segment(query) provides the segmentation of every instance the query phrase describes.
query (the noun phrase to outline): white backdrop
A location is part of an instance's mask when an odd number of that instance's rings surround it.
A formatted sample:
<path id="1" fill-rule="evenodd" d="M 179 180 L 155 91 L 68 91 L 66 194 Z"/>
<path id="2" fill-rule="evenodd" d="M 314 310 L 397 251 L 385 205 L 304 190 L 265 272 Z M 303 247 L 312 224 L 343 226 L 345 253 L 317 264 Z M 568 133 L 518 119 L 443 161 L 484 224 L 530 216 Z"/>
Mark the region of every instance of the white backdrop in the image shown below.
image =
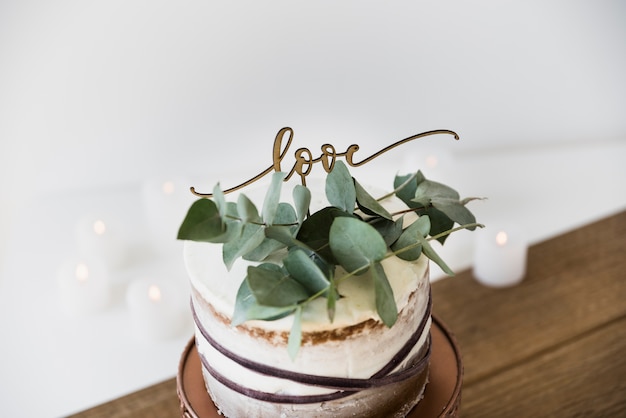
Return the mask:
<path id="1" fill-rule="evenodd" d="M 540 239 L 626 206 L 623 192 L 626 133 L 626 3 L 619 1 L 393 1 L 138 1 L 0 0 L 0 263 L 0 301 L 12 300 L 14 310 L 30 301 L 15 301 L 19 277 L 15 260 L 44 259 L 52 266 L 56 256 L 39 252 L 68 244 L 61 228 L 49 226 L 58 218 L 69 225 L 80 212 L 68 206 L 87 196 L 118 197 L 157 176 L 199 177 L 208 188 L 221 179 L 246 179 L 270 164 L 272 138 L 283 125 L 295 128 L 295 145 L 315 148 L 328 141 L 341 150 L 355 142 L 361 145 L 363 157 L 405 136 L 432 129 L 453 129 L 461 135 L 460 143 L 446 138 L 431 139 L 453 156 L 448 172 L 470 194 L 495 196 L 512 205 L 564 193 L 547 207 L 555 223 L 532 223 L 531 239 Z M 139 365 L 133 373 L 140 376 L 124 387 L 125 375 L 112 375 L 109 383 L 97 386 L 79 404 L 68 400 L 41 402 L 36 416 L 65 414 L 165 377 L 174 364 L 160 374 L 143 376 Z M 9 339 L 20 338 L 29 326 L 17 318 L 1 323 L 9 328 Z M 384 158 L 381 164 L 395 169 L 418 144 Z M 14 361 L 20 350 L 3 348 L 0 364 Z M 45 280 L 49 271 L 30 271 L 31 279 Z M 24 403 L 26 396 L 17 383 L 14 399 Z M 490 206 L 482 211 L 493 216 L 506 206 Z M 15 401 L 0 398 L 0 407 L 17 408 Z M 577 210 L 563 215 L 564 204 L 577 203 Z M 169 344 L 167 354 L 175 353 L 182 339 Z M 16 382 L 18 370 L 1 384 Z M 502 177 L 494 176 L 485 167 L 496 167 Z M 49 217 L 41 216 L 37 208 L 46 208 Z M 589 198 L 589 189 L 603 194 Z M 70 383 L 56 385 L 64 392 Z M 457 264 L 467 266 L 467 255 Z"/>

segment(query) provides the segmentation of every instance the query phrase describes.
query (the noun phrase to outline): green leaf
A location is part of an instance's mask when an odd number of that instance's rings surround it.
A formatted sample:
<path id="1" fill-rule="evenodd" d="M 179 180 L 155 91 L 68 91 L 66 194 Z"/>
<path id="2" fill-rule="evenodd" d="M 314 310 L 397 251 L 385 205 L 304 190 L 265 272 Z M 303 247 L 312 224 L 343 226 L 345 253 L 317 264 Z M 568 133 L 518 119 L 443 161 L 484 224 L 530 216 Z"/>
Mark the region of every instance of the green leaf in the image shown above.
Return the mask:
<path id="1" fill-rule="evenodd" d="M 444 213 L 433 207 L 428 208 L 415 210 L 419 216 L 428 216 L 431 222 L 431 229 L 429 235 L 434 236 L 446 231 L 450 230 L 454 226 L 454 222 L 446 215 Z M 449 235 L 445 235 L 437 239 L 442 244 L 444 243 L 448 236 Z"/>
<path id="2" fill-rule="evenodd" d="M 304 250 L 297 248 L 289 252 L 288 256 L 284 260 L 284 266 L 292 277 L 304 287 L 307 291 L 309 296 L 313 295 L 328 289 L 330 284 L 329 280 L 322 270 L 307 254 Z"/>
<path id="3" fill-rule="evenodd" d="M 179 229 L 177 238 L 183 240 L 210 242 L 224 234 L 226 231 L 226 226 L 222 220 L 216 205 L 212 200 L 206 199 L 199 199 L 192 204 L 184 220 Z"/>
<path id="4" fill-rule="evenodd" d="M 330 246 L 335 257 L 338 261 L 349 273 L 366 267 L 372 263 L 382 260 L 385 256 L 387 251 L 387 246 L 383 238 L 374 227 L 356 218 L 338 217 L 334 221 L 330 228 L 329 241 Z M 359 274 L 365 272 L 365 269 L 359 272 Z"/>
<path id="5" fill-rule="evenodd" d="M 243 258 L 247 260 L 256 261 L 261 261 L 267 258 L 271 254 L 285 247 L 285 245 L 281 242 L 268 237 L 264 230 L 265 238 L 259 243 L 257 247 L 245 254 Z M 297 226 L 297 221 L 295 212 L 292 206 L 287 203 L 283 202 L 278 205 L 274 220 L 275 224 L 280 228 L 285 228 L 292 233 L 296 232 Z"/>
<path id="6" fill-rule="evenodd" d="M 296 185 L 294 188 L 292 193 L 294 201 L 298 224 L 302 224 L 308 213 L 310 205 L 311 199 L 311 193 L 309 189 L 301 185 Z"/>
<path id="7" fill-rule="evenodd" d="M 345 164 L 341 161 L 337 161 L 333 169 L 327 176 L 325 187 L 326 196 L 330 204 L 350 214 L 353 213 L 356 203 L 356 192 L 353 180 Z"/>
<path id="8" fill-rule="evenodd" d="M 446 185 L 426 179 L 417 186 L 414 198 L 412 200 L 417 203 L 424 206 L 428 206 L 433 199 L 445 199 L 458 201 L 460 197 L 458 192 Z"/>
<path id="9" fill-rule="evenodd" d="M 398 239 L 391 247 L 396 256 L 404 260 L 411 261 L 418 259 L 421 254 L 423 238 L 428 235 L 431 227 L 429 216 L 421 216 L 401 233 L 403 234 Z"/>
<path id="10" fill-rule="evenodd" d="M 439 197 L 432 199 L 432 204 L 434 207 L 442 212 L 449 218 L 460 225 L 471 224 L 476 222 L 474 215 L 466 208 L 462 202 L 457 199 L 454 199 Z M 474 228 L 469 228 L 473 230 Z"/>
<path id="11" fill-rule="evenodd" d="M 404 217 L 400 217 L 397 221 L 391 221 L 387 219 L 383 218 L 375 218 L 371 220 L 368 220 L 368 223 L 374 227 L 383 237 L 387 246 L 391 246 L 400 236 L 403 230 L 403 221 Z"/>
<path id="12" fill-rule="evenodd" d="M 237 202 L 237 211 L 238 215 L 242 222 L 260 222 L 261 219 L 259 215 L 256 207 L 252 201 L 248 197 L 243 194 L 239 194 Z"/>
<path id="13" fill-rule="evenodd" d="M 213 199 L 214 199 L 219 211 L 220 215 L 223 219 L 226 215 L 227 206 L 226 202 L 225 197 L 219 183 L 218 183 L 214 186 L 213 191 Z"/>
<path id="14" fill-rule="evenodd" d="M 431 246 L 429 242 L 424 238 L 422 242 L 422 250 L 427 257 L 434 262 L 447 274 L 454 277 L 454 272 L 450 268 L 438 254 L 434 250 Z"/>
<path id="15" fill-rule="evenodd" d="M 301 325 L 302 321 L 302 307 L 298 306 L 295 311 L 293 321 L 288 340 L 288 345 L 287 349 L 291 359 L 294 361 L 301 345 L 302 337 L 302 329 Z"/>
<path id="16" fill-rule="evenodd" d="M 326 295 L 327 299 L 327 311 L 328 317 L 330 322 L 333 323 L 336 310 L 336 302 L 340 296 L 339 294 L 334 280 L 330 280 L 330 287 Z"/>
<path id="17" fill-rule="evenodd" d="M 272 176 L 271 183 L 264 200 L 262 212 L 263 220 L 267 225 L 272 225 L 274 222 L 274 218 L 279 204 L 281 189 L 286 173 L 282 172 L 275 172 Z"/>
<path id="18" fill-rule="evenodd" d="M 461 201 L 458 192 L 450 187 L 430 180 L 424 179 L 417 187 L 415 196 L 413 201 L 417 205 L 426 206 L 416 212 L 421 215 L 427 214 L 431 220 L 431 228 L 430 235 L 433 236 L 449 230 L 453 227 L 455 222 L 461 224 L 468 224 L 475 223 L 475 217 L 464 205 L 467 201 Z M 447 238 L 447 235 L 438 238 L 438 241 L 443 244 Z"/>
<path id="19" fill-rule="evenodd" d="M 371 272 L 374 282 L 375 298 L 376 306 L 378 314 L 383 322 L 388 328 L 394 325 L 397 319 L 398 314 L 393 291 L 384 270 L 383 266 L 378 261 L 372 264 Z"/>
<path id="20" fill-rule="evenodd" d="M 278 225 L 274 225 L 265 228 L 265 233 L 266 237 L 277 241 L 288 247 L 297 246 L 306 246 L 305 244 L 300 242 L 293 237 L 291 227 Z"/>
<path id="21" fill-rule="evenodd" d="M 291 314 L 294 310 L 296 306 L 276 307 L 259 305 L 250 289 L 246 280 L 243 280 L 238 290 L 235 303 L 235 307 L 231 323 L 232 326 L 237 326 L 249 320 L 276 320 Z"/>
<path id="22" fill-rule="evenodd" d="M 263 225 L 255 224 L 244 224 L 241 235 L 236 239 L 225 243 L 223 247 L 223 260 L 227 268 L 230 269 L 237 258 L 241 257 L 253 250 L 261 244 L 265 238 Z"/>
<path id="23" fill-rule="evenodd" d="M 365 214 L 373 216 L 379 216 L 389 220 L 393 220 L 392 215 L 374 198 L 354 179 L 354 183 L 356 194 L 356 201 L 358 206 Z"/>
<path id="24" fill-rule="evenodd" d="M 297 235 L 297 240 L 305 244 L 316 252 L 330 263 L 337 264 L 336 260 L 331 251 L 329 245 L 329 235 L 331 226 L 334 220 L 339 217 L 353 217 L 350 214 L 335 207 L 326 207 L 308 217 L 303 223 Z"/>
<path id="25" fill-rule="evenodd" d="M 409 174 L 402 176 L 396 176 L 394 179 L 394 188 L 396 196 L 402 200 L 406 205 L 412 208 L 415 207 L 415 203 L 412 200 L 415 196 L 418 184 L 424 180 L 424 177 L 420 170 L 417 173 Z"/>
<path id="26" fill-rule="evenodd" d="M 268 306 L 282 307 L 294 305 L 306 299 L 309 295 L 305 288 L 288 274 L 271 269 L 265 268 L 263 264 L 257 267 L 252 266 L 248 267 L 248 274 L 247 279 L 248 285 L 258 304 Z"/>

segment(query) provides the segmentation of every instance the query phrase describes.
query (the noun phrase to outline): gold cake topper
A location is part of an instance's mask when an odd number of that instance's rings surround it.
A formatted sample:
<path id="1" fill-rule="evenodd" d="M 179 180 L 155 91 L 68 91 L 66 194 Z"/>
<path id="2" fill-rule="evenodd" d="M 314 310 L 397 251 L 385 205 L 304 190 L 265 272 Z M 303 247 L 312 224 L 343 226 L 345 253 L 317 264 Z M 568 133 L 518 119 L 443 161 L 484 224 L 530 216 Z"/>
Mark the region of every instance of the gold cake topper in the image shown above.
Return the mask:
<path id="1" fill-rule="evenodd" d="M 289 180 L 294 174 L 298 174 L 302 185 L 306 186 L 306 178 L 310 173 L 314 165 L 321 162 L 323 169 L 328 173 L 332 170 L 338 157 L 345 157 L 347 164 L 353 167 L 358 167 L 365 164 L 396 147 L 413 140 L 428 136 L 443 134 L 448 134 L 453 136 L 457 141 L 459 137 L 455 132 L 448 130 L 433 130 L 414 135 L 398 141 L 388 146 L 360 161 L 355 162 L 353 156 L 361 148 L 356 144 L 352 144 L 343 152 L 338 153 L 333 145 L 327 143 L 321 146 L 321 153 L 319 157 L 315 158 L 309 149 L 304 147 L 297 149 L 294 154 L 296 161 L 288 173 L 284 180 Z M 223 190 L 224 194 L 230 193 L 245 187 L 259 180 L 273 171 L 278 172 L 282 171 L 281 163 L 291 145 L 294 135 L 293 129 L 289 127 L 283 127 L 276 135 L 273 146 L 273 164 L 265 170 L 252 178 L 236 186 Z M 195 186 L 189 189 L 194 195 L 202 197 L 213 197 L 212 193 L 200 193 L 195 190 Z M 288 134 L 287 142 L 284 148 L 282 147 L 283 139 Z"/>

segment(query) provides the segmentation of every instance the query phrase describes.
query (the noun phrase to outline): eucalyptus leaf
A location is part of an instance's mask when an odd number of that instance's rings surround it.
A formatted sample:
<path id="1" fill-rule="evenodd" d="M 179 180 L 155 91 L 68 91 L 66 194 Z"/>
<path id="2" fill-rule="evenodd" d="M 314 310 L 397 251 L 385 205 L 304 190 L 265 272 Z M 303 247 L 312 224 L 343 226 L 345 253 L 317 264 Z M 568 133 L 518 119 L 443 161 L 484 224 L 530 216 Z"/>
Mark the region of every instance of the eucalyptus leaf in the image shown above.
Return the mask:
<path id="1" fill-rule="evenodd" d="M 218 183 L 214 186 L 213 191 L 213 198 L 218 208 L 221 217 L 223 218 L 226 216 L 227 206 L 224 194 L 221 188 L 219 183 Z"/>
<path id="2" fill-rule="evenodd" d="M 416 210 L 416 213 L 420 216 L 428 216 L 430 220 L 431 224 L 431 229 L 429 235 L 434 236 L 449 230 L 454 227 L 454 222 L 445 214 L 439 210 L 433 207 L 429 207 Z M 448 237 L 448 235 L 444 235 L 437 239 L 442 245 Z"/>
<path id="3" fill-rule="evenodd" d="M 353 217 L 350 214 L 335 207 L 326 207 L 308 217 L 303 223 L 297 235 L 297 240 L 303 243 L 315 251 L 330 263 L 337 264 L 336 260 L 329 246 L 329 238 L 330 228 L 334 220 L 339 217 Z"/>
<path id="4" fill-rule="evenodd" d="M 282 185 L 285 177 L 286 177 L 286 173 L 282 172 L 274 172 L 272 176 L 271 183 L 264 200 L 262 212 L 263 221 L 268 225 L 272 225 L 274 222 L 274 218 L 278 207 Z"/>
<path id="5" fill-rule="evenodd" d="M 444 272 L 450 276 L 454 276 L 454 272 L 435 251 L 427 240 L 423 238 L 422 245 L 422 250 L 427 257 L 438 265 Z"/>
<path id="6" fill-rule="evenodd" d="M 243 194 L 239 194 L 237 202 L 237 211 L 238 215 L 242 222 L 260 222 L 261 220 L 257 209 L 253 202 L 249 198 Z"/>
<path id="7" fill-rule="evenodd" d="M 326 197 L 330 204 L 350 214 L 353 213 L 356 203 L 356 192 L 353 180 L 345 164 L 341 161 L 336 161 L 334 168 L 327 176 L 325 186 Z"/>
<path id="8" fill-rule="evenodd" d="M 356 218 L 342 217 L 338 217 L 334 221 L 330 229 L 329 240 L 329 244 L 335 257 L 341 266 L 349 272 L 354 272 L 361 269 L 358 273 L 360 274 L 365 272 L 367 266 L 384 258 L 387 252 L 387 246 L 383 238 L 375 228 L 368 224 Z"/>
<path id="9" fill-rule="evenodd" d="M 226 226 L 223 222 L 216 204 L 212 200 L 206 199 L 199 199 L 193 203 L 188 211 L 184 220 L 179 229 L 177 239 L 185 240 L 209 242 L 223 235 L 226 231 Z"/>
<path id="10" fill-rule="evenodd" d="M 274 225 L 265 228 L 265 233 L 266 237 L 280 242 L 287 247 L 298 246 L 302 246 L 307 247 L 304 243 L 299 242 L 292 234 L 291 228 L 287 226 Z"/>
<path id="11" fill-rule="evenodd" d="M 329 279 L 313 260 L 309 257 L 305 251 L 301 249 L 295 249 L 289 252 L 288 256 L 284 260 L 284 266 L 291 276 L 307 290 L 309 297 L 323 291 L 328 290 L 330 283 Z"/>
<path id="12" fill-rule="evenodd" d="M 374 227 L 383 237 L 387 246 L 391 246 L 400 236 L 403 230 L 403 221 L 404 217 L 400 217 L 397 221 L 391 221 L 387 219 L 378 217 L 368 221 L 368 223 Z"/>
<path id="13" fill-rule="evenodd" d="M 393 326 L 396 322 L 398 313 L 393 291 L 387 277 L 383 267 L 380 262 L 376 262 L 371 265 L 372 276 L 374 281 L 375 299 L 377 312 L 384 324 L 388 327 Z"/>
<path id="14" fill-rule="evenodd" d="M 306 299 L 309 295 L 305 288 L 288 274 L 259 266 L 258 267 L 250 266 L 248 268 L 247 283 L 258 304 L 267 306 L 282 307 L 294 305 Z"/>
<path id="15" fill-rule="evenodd" d="M 254 224 L 244 224 L 241 235 L 237 238 L 231 241 L 227 242 L 223 245 L 223 260 L 227 268 L 230 269 L 237 258 L 241 257 L 253 250 L 261 244 L 265 238 L 264 229 L 262 225 Z"/>
<path id="16" fill-rule="evenodd" d="M 268 257 L 271 254 L 285 247 L 283 243 L 266 236 L 265 231 L 264 230 L 265 237 L 258 246 L 244 255 L 243 259 L 254 261 L 261 261 Z M 278 205 L 274 220 L 275 224 L 285 228 L 293 234 L 297 228 L 297 221 L 296 214 L 293 208 L 290 204 L 281 201 Z"/>
<path id="17" fill-rule="evenodd" d="M 298 224 L 302 224 L 308 213 L 310 205 L 311 199 L 311 193 L 309 189 L 301 185 L 296 185 L 293 190 L 292 194 L 296 211 Z"/>
<path id="18" fill-rule="evenodd" d="M 437 209 L 445 214 L 449 218 L 460 225 L 471 224 L 476 222 L 475 217 L 463 203 L 457 199 L 438 197 L 432 199 L 432 205 Z M 473 226 L 470 230 L 476 229 Z"/>
<path id="19" fill-rule="evenodd" d="M 365 214 L 373 216 L 379 216 L 389 220 L 393 220 L 392 215 L 373 197 L 358 183 L 358 181 L 354 180 L 354 184 L 356 193 L 356 201 L 358 206 Z"/>
<path id="20" fill-rule="evenodd" d="M 416 207 L 416 204 L 412 200 L 415 196 L 418 184 L 422 182 L 425 178 L 421 172 L 422 171 L 417 172 L 412 174 L 402 175 L 397 175 L 394 179 L 394 188 L 396 196 L 402 200 L 406 204 L 411 208 Z"/>
<path id="21" fill-rule="evenodd" d="M 259 305 L 250 289 L 246 280 L 243 280 L 238 290 L 235 303 L 235 307 L 231 323 L 232 326 L 237 326 L 249 320 L 276 320 L 291 314 L 294 310 L 296 306 L 278 307 Z"/>
<path id="22" fill-rule="evenodd" d="M 391 247 L 397 257 L 407 261 L 412 261 L 418 259 L 422 252 L 422 242 L 424 242 L 424 238 L 429 234 L 431 226 L 429 216 L 421 216 L 401 233 L 403 234 L 398 239 Z"/>
<path id="23" fill-rule="evenodd" d="M 433 197 L 445 197 L 459 200 L 459 193 L 451 187 L 441 183 L 426 179 L 424 180 L 418 184 L 415 196 L 417 198 L 422 195 Z"/>
<path id="24" fill-rule="evenodd" d="M 339 294 L 335 284 L 334 280 L 330 280 L 330 286 L 329 290 L 326 295 L 327 299 L 327 314 L 330 322 L 333 324 L 336 310 L 336 303 L 339 298 Z"/>
<path id="25" fill-rule="evenodd" d="M 300 348 L 302 340 L 302 309 L 303 309 L 300 305 L 295 311 L 293 321 L 288 340 L 288 345 L 287 349 L 289 354 L 292 361 L 296 358 Z"/>

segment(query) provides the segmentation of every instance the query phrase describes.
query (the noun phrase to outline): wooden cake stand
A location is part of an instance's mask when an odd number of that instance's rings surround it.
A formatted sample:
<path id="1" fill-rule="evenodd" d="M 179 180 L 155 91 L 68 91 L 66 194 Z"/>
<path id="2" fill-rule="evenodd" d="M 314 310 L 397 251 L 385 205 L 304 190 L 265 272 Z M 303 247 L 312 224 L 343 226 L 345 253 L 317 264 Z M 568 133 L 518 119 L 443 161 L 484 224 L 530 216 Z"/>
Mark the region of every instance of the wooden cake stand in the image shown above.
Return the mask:
<path id="1" fill-rule="evenodd" d="M 433 315 L 433 325 L 431 329 L 432 347 L 429 382 L 425 391 L 424 397 L 412 411 L 408 414 L 408 418 L 457 417 L 461 398 L 461 386 L 463 374 L 463 369 L 460 352 L 453 335 L 442 322 Z M 177 376 L 177 390 L 181 405 L 181 416 L 187 418 L 223 418 L 218 412 L 206 390 L 202 374 L 200 360 L 193 337 L 187 345 L 182 355 Z"/>

